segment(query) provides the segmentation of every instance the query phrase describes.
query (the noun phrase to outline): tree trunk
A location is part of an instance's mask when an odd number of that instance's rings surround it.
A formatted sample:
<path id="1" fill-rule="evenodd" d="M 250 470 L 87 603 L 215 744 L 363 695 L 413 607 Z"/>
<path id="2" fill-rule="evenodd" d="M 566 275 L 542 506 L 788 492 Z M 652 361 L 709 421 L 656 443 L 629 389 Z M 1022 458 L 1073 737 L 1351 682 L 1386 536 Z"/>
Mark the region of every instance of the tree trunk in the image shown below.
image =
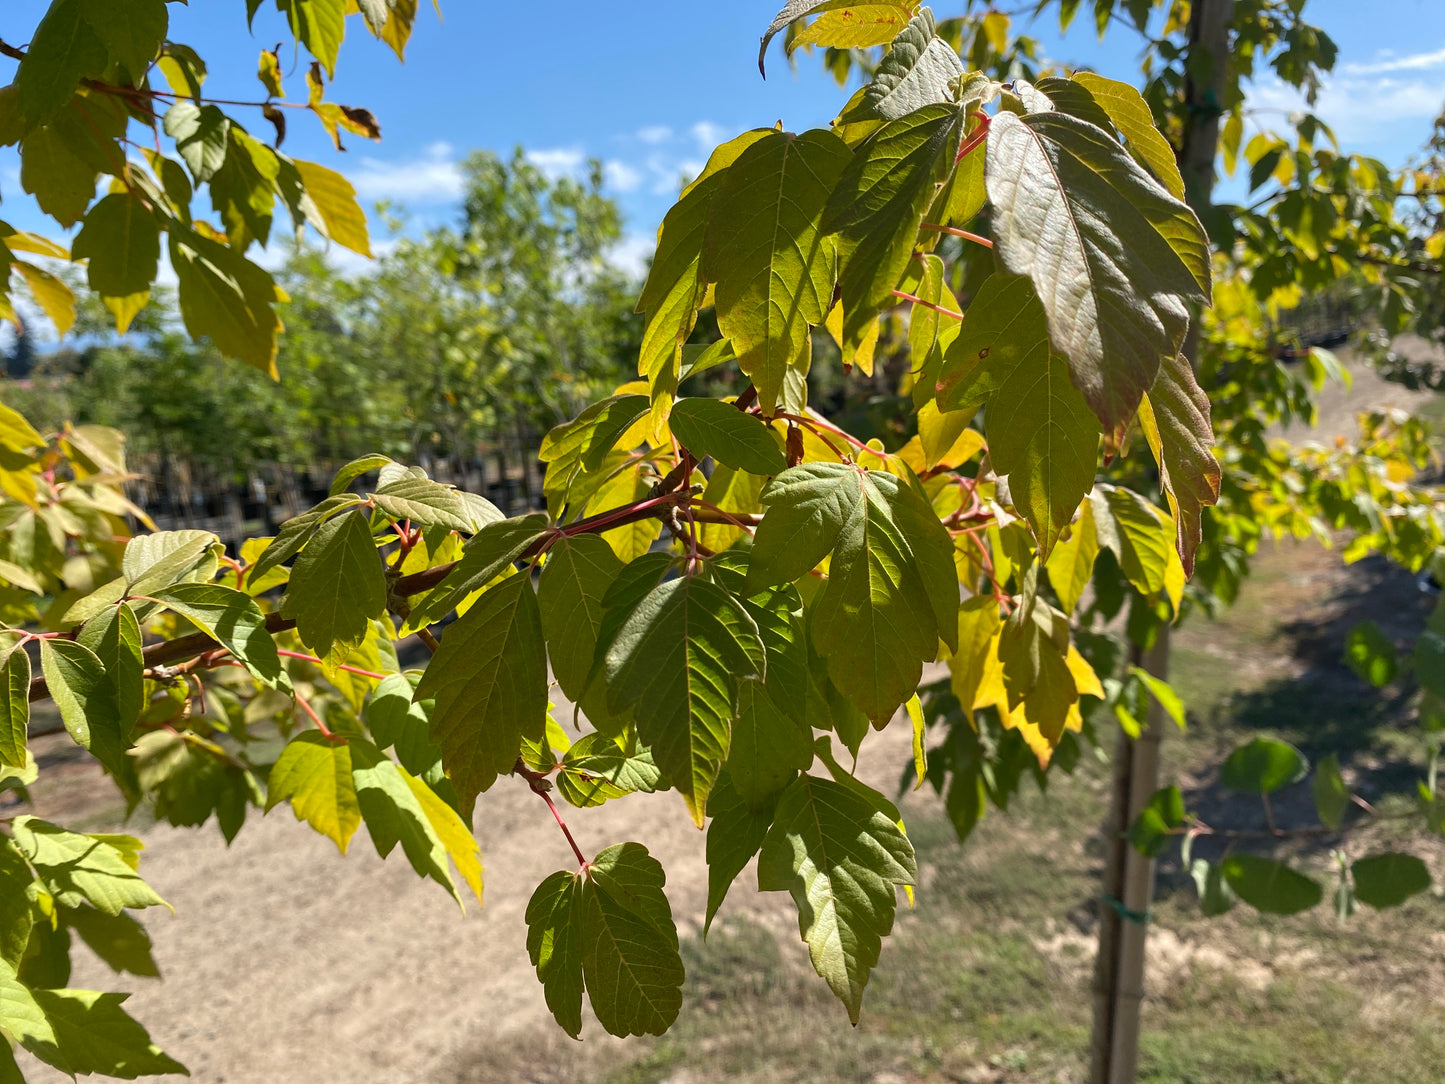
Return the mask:
<path id="1" fill-rule="evenodd" d="M 1091 1080 L 1096 1084 L 1131 1084 L 1136 1079 L 1145 970 L 1147 925 L 1154 884 L 1154 863 L 1129 845 L 1126 834 L 1159 786 L 1159 752 L 1165 724 L 1163 708 L 1151 699 L 1147 720 L 1138 740 L 1120 733 L 1107 831 L 1107 845 L 1094 986 L 1094 1015 L 1091 1051 Z M 1183 144 L 1178 155 L 1189 203 L 1203 216 L 1211 202 L 1222 102 L 1227 80 L 1233 0 L 1196 0 L 1192 13 L 1185 90 L 1186 109 Z M 1133 661 L 1164 681 L 1169 677 L 1170 627 L 1165 625 L 1148 652 L 1135 652 Z M 1196 320 L 1184 345 L 1185 356 L 1197 367 L 1198 333 Z"/>

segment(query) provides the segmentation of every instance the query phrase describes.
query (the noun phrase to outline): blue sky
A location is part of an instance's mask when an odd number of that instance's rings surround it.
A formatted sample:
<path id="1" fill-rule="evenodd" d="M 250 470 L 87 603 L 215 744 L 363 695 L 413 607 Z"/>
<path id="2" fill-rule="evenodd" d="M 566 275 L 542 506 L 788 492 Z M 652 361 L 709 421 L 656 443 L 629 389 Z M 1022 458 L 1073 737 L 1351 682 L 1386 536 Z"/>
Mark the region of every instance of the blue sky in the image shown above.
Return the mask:
<path id="1" fill-rule="evenodd" d="M 802 54 L 792 71 L 775 42 L 766 83 L 754 66 L 758 37 L 780 0 L 627 0 L 610 3 L 557 0 L 547 5 L 480 0 L 443 0 L 443 21 L 425 3 L 404 66 L 353 19 L 330 98 L 372 108 L 384 128 L 381 144 L 348 137 L 348 154 L 337 155 L 311 116 L 293 112 L 286 150 L 345 171 L 365 201 L 388 199 L 406 204 L 418 226 L 452 219 L 459 185 L 457 162 L 471 148 L 489 148 L 505 154 L 520 144 L 542 168 L 555 172 L 579 169 L 589 156 L 604 161 L 609 189 L 625 209 L 628 237 L 618 262 L 638 267 L 682 177 L 697 170 L 714 144 L 744 129 L 781 120 L 791 130 L 827 123 L 846 98 L 814 59 Z M 1337 128 L 1342 146 L 1396 164 L 1418 149 L 1445 100 L 1445 3 L 1440 0 L 1312 0 L 1306 12 L 1340 44 L 1340 62 L 1317 110 Z M 195 0 L 189 7 L 171 4 L 171 38 L 195 46 L 210 63 L 209 95 L 247 99 L 258 97 L 256 54 L 286 37 L 280 17 L 267 5 L 248 32 L 241 0 Z M 1062 40 L 1051 12 L 1026 30 L 1040 39 L 1047 57 L 1132 81 L 1137 75 L 1139 44 L 1132 32 L 1117 25 L 1101 45 L 1085 12 Z M 43 229 L 46 223 L 17 185 L 17 156 L 0 151 L 0 215 L 17 227 Z M 46 0 L 5 0 L 0 7 L 0 39 L 21 44 L 47 5 Z M 1295 109 L 1299 98 L 1268 78 L 1255 87 L 1252 100 L 1264 109 Z M 303 94 L 304 55 L 287 81 L 293 98 Z M 253 131 L 270 136 L 265 120 L 236 113 Z M 12 65 L 0 59 L 0 80 L 10 79 Z M 1282 123 L 1283 115 L 1260 114 L 1260 123 Z M 943 17 L 953 6 L 941 2 L 934 9 Z"/>

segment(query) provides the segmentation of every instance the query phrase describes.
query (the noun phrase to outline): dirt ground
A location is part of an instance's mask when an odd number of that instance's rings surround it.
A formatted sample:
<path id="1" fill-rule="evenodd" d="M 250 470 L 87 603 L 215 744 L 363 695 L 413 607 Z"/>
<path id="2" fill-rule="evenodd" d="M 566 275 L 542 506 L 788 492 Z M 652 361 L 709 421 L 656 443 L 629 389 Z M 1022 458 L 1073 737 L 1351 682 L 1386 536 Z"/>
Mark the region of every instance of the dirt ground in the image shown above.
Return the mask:
<path id="1" fill-rule="evenodd" d="M 155 1042 L 190 1069 L 193 1080 L 231 1084 L 421 1081 L 449 1078 L 491 1038 L 523 1042 L 534 1032 L 550 1046 L 555 1030 L 527 956 L 524 911 L 531 892 L 550 872 L 571 866 L 570 851 L 544 805 L 520 780 L 502 779 L 479 802 L 475 822 L 486 871 L 485 907 L 470 906 L 465 917 L 436 883 L 420 880 L 399 852 L 381 862 L 361 829 L 346 856 L 280 806 L 264 819 L 255 814 L 229 850 L 214 825 L 193 831 L 158 824 L 139 831 L 147 844 L 141 871 L 177 914 L 154 908 L 144 916 L 163 981 L 115 976 L 82 946 L 76 947 L 72 987 L 134 990 L 127 1009 L 147 1026 Z M 568 825 L 589 854 L 619 841 L 641 841 L 662 863 L 668 874 L 667 893 L 682 935 L 699 930 L 707 897 L 703 840 L 677 795 L 640 795 L 593 810 L 567 812 Z M 787 894 L 758 895 L 745 871 L 724 909 L 771 927 L 806 959 Z M 865 741 L 860 776 L 890 791 L 909 752 L 910 734 L 895 725 Z M 38 812 L 74 824 L 76 791 L 104 792 L 105 783 L 77 765 L 61 792 L 37 798 Z M 23 1067 L 33 1082 L 65 1079 L 33 1061 Z M 591 1021 L 582 1033 L 589 1044 L 613 1042 Z M 90 814 L 87 829 L 112 820 Z"/>
<path id="2" fill-rule="evenodd" d="M 233 1084 L 452 1080 L 495 1041 L 513 1052 L 536 1038 L 539 1059 L 556 1050 L 556 1034 L 526 955 L 523 913 L 533 887 L 552 871 L 570 866 L 570 852 L 543 804 L 521 782 L 503 779 L 479 803 L 475 824 L 486 868 L 486 904 L 463 915 L 435 884 L 421 881 L 399 853 L 382 863 L 361 831 L 346 858 L 283 808 L 253 818 L 229 849 L 213 825 L 195 832 L 156 825 L 138 830 L 147 846 L 141 871 L 177 913 L 154 909 L 144 917 L 164 981 L 117 977 L 79 946 L 71 986 L 134 990 L 129 1008 L 163 1049 L 190 1067 L 194 1081 Z M 584 851 L 631 839 L 645 844 L 668 870 L 667 892 L 683 935 L 699 928 L 707 895 L 703 842 L 676 795 L 640 796 L 567 817 Z M 45 764 L 36 812 L 91 829 L 119 824 L 97 801 L 105 786 L 85 760 L 66 757 L 60 741 L 36 742 Z M 1353 392 L 1331 387 L 1323 397 L 1320 428 L 1291 437 L 1324 441 L 1353 430 L 1354 413 L 1388 404 L 1411 408 L 1420 399 L 1357 368 Z M 750 871 L 740 876 L 723 914 L 742 914 L 776 932 L 782 952 L 806 959 L 787 894 L 757 895 Z M 860 776 L 891 794 L 909 752 L 909 732 L 896 724 L 864 743 Z M 583 1036 L 593 1048 L 613 1043 L 590 1021 Z M 28 1080 L 63 1079 L 33 1062 L 25 1063 Z M 922 812 L 933 799 L 928 790 L 910 798 L 904 811 Z M 530 1077 L 548 1080 L 544 1065 Z"/>

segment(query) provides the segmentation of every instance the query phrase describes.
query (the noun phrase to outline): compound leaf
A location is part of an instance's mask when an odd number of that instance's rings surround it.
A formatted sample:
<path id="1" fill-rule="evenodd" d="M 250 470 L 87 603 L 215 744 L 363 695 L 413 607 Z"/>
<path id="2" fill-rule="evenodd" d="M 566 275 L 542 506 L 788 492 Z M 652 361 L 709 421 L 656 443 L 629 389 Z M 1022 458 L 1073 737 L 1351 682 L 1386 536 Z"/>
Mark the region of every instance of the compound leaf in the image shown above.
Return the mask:
<path id="1" fill-rule="evenodd" d="M 813 966 L 843 1002 L 855 1026 L 859 1017 L 863 992 L 881 949 L 881 940 L 892 928 L 896 905 L 895 886 L 912 886 L 917 870 L 913 848 L 897 824 L 860 790 L 826 779 L 803 775 L 782 795 L 758 860 L 758 882 L 760 891 L 789 891 L 798 907 L 800 935 L 808 945 Z"/>
<path id="2" fill-rule="evenodd" d="M 1202 536 L 1202 508 L 1217 503 L 1221 482 L 1221 468 L 1211 451 L 1214 442 L 1208 398 L 1198 384 L 1187 359 L 1180 354 L 1163 360 L 1152 388 L 1141 400 L 1139 414 L 1141 428 L 1160 469 L 1160 481 L 1176 520 L 1176 545 L 1186 574 L 1192 576 L 1195 554 Z"/>
<path id="3" fill-rule="evenodd" d="M 598 854 L 583 874 L 579 903 L 583 974 L 592 1007 L 604 1029 L 616 1036 L 663 1034 L 675 1019 L 680 1008 L 684 971 L 670 906 L 664 892 L 665 876 L 662 866 L 638 843 L 612 845 Z"/>
<path id="4" fill-rule="evenodd" d="M 1156 182 L 1106 131 L 1058 111 L 1020 116 L 1004 111 L 994 118 L 988 134 L 985 176 L 998 258 L 1008 271 L 1031 278 L 1046 312 L 1052 345 L 1067 357 L 1074 382 L 1106 429 L 1113 430 L 1132 418 L 1142 395 L 1153 386 L 1162 360 L 1177 355 L 1189 322 L 1188 299 L 1209 300 L 1209 244 L 1195 214 Z"/>
<path id="5" fill-rule="evenodd" d="M 633 610 L 610 645 L 605 658 L 609 710 L 614 714 L 632 710 L 640 739 L 651 748 L 658 765 L 684 797 L 697 825 L 704 825 L 707 796 L 728 753 L 740 679 L 765 676 L 765 650 L 755 622 L 738 601 L 722 587 L 696 576 L 685 576 L 656 586 Z"/>
<path id="6" fill-rule="evenodd" d="M 810 355 L 810 328 L 822 323 L 829 308 L 837 272 L 837 245 L 821 228 L 824 209 L 833 188 L 849 162 L 849 150 L 838 137 L 823 129 L 801 134 L 771 132 L 750 145 L 728 169 L 721 188 L 712 201 L 701 261 L 701 279 L 716 283 L 716 309 L 719 328 L 732 343 L 740 369 L 752 378 L 762 410 L 770 413 L 778 403 L 789 368 L 805 373 Z"/>
<path id="7" fill-rule="evenodd" d="M 444 767 L 467 806 L 500 775 L 511 771 L 520 753 L 523 738 L 538 742 L 544 738 L 547 704 L 547 659 L 538 604 L 529 577 L 517 574 L 488 589 L 468 611 L 449 628 L 415 692 L 414 700 L 434 699 L 430 737 L 442 748 Z"/>
<path id="8" fill-rule="evenodd" d="M 353 511 L 321 523 L 293 567 L 282 609 L 283 616 L 296 620 L 299 636 L 320 658 L 328 657 L 334 646 L 353 647 L 365 641 L 372 620 L 386 611 L 387 588 L 384 570 L 365 515 Z"/>
<path id="9" fill-rule="evenodd" d="M 344 742 L 334 742 L 312 729 L 295 735 L 282 752 L 270 773 L 266 810 L 289 800 L 297 819 L 306 821 L 319 833 L 331 839 L 342 854 L 346 853 L 351 838 L 361 823 L 361 812 L 354 779 L 350 746 Z"/>
<path id="10" fill-rule="evenodd" d="M 274 641 L 267 629 L 265 616 L 254 599 L 244 593 L 219 585 L 190 583 L 173 585 L 153 596 L 224 645 L 253 677 L 269 688 L 290 692 L 290 678 L 283 669 Z"/>
<path id="11" fill-rule="evenodd" d="M 70 832 L 33 816 L 20 816 L 13 823 L 13 837 L 16 845 L 38 874 L 49 892 L 64 906 L 75 907 L 87 901 L 108 915 L 116 915 L 126 908 L 141 908 L 158 905 L 169 906 L 138 874 L 123 845 L 139 850 L 140 844 L 129 837 L 103 837 Z"/>

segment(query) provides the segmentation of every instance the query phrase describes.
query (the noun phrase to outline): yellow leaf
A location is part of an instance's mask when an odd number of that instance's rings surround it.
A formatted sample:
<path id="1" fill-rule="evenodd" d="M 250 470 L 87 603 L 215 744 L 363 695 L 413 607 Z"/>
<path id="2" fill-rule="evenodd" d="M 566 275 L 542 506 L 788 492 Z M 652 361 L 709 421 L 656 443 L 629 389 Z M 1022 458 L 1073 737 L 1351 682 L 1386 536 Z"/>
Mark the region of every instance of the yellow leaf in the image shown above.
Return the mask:
<path id="1" fill-rule="evenodd" d="M 66 247 L 39 235 L 24 231 L 15 231 L 8 234 L 0 235 L 0 241 L 13 252 L 22 252 L 51 258 L 69 260 L 70 252 Z"/>
<path id="2" fill-rule="evenodd" d="M 923 785 L 927 766 L 924 742 L 926 726 L 920 699 L 916 693 L 905 704 L 913 729 L 913 751 L 916 780 L 914 788 L 916 790 Z"/>
<path id="3" fill-rule="evenodd" d="M 51 320 L 60 336 L 64 336 L 75 323 L 75 300 L 70 288 L 58 277 L 39 267 L 24 261 L 15 261 L 15 266 L 25 279 L 36 302 Z"/>
<path id="4" fill-rule="evenodd" d="M 1010 18 L 1006 13 L 991 11 L 984 17 L 983 24 L 984 32 L 994 50 L 1000 54 L 1004 54 L 1007 49 Z"/>
<path id="5" fill-rule="evenodd" d="M 976 596 L 962 603 L 959 613 L 958 649 L 949 662 L 954 692 L 971 723 L 973 709 L 1002 701 L 1006 703 L 1002 682 L 1002 667 L 997 658 L 998 637 L 1001 621 L 997 603 L 990 597 Z"/>
<path id="6" fill-rule="evenodd" d="M 1084 658 L 1075 645 L 1071 643 L 1065 658 L 1066 665 L 1074 680 L 1077 692 L 1080 696 L 1089 695 L 1103 699 L 1105 694 L 1102 684 L 1090 663 Z"/>
<path id="7" fill-rule="evenodd" d="M 483 870 L 478 843 L 458 814 L 423 781 L 413 776 L 398 765 L 397 770 L 411 789 L 429 822 L 465 882 L 471 889 L 480 905 L 483 895 Z"/>
<path id="8" fill-rule="evenodd" d="M 1099 548 L 1091 501 L 1086 499 L 1082 504 L 1079 516 L 1073 524 L 1067 538 L 1061 538 L 1051 552 L 1045 566 L 1051 583 L 1059 597 L 1063 609 L 1066 614 L 1072 614 L 1091 578 L 1094 564 Z"/>
<path id="9" fill-rule="evenodd" d="M 355 188 L 341 175 L 319 164 L 297 159 L 294 164 L 301 176 L 307 194 L 315 205 L 326 227 L 325 232 L 329 239 L 344 247 L 369 258 L 372 254 L 365 215 L 356 199 Z"/>

